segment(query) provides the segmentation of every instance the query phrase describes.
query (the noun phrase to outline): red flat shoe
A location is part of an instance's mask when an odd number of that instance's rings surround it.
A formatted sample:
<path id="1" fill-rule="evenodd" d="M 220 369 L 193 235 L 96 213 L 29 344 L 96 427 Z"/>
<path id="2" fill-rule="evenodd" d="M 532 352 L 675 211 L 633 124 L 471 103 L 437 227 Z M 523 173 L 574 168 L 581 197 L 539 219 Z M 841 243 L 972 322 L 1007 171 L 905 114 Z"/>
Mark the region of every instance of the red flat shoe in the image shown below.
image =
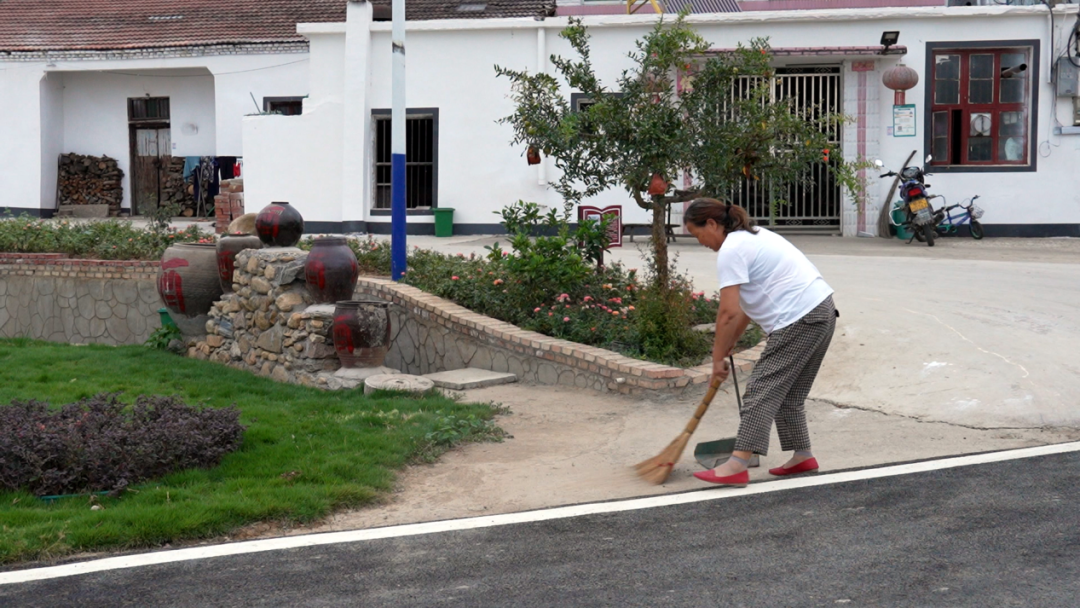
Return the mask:
<path id="1" fill-rule="evenodd" d="M 815 458 L 812 457 L 796 465 L 789 468 L 780 467 L 774 468 L 769 470 L 769 473 L 776 476 L 782 476 L 816 471 L 819 467 L 818 463 Z"/>
<path id="2" fill-rule="evenodd" d="M 704 481 L 726 486 L 739 487 L 746 487 L 749 482 L 749 474 L 747 470 L 733 475 L 722 477 L 716 475 L 713 470 L 707 470 L 693 473 L 694 477 Z"/>

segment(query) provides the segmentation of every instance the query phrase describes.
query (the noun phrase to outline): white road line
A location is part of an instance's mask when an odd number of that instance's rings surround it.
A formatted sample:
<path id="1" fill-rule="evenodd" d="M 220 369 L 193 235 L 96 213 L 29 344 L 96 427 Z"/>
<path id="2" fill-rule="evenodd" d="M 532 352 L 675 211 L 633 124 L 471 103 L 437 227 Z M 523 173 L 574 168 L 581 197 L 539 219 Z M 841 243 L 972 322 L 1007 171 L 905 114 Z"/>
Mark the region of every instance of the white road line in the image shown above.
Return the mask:
<path id="1" fill-rule="evenodd" d="M 342 532 L 316 534 L 251 541 L 108 558 L 59 566 L 0 573 L 0 585 L 23 583 L 121 569 L 261 552 L 465 530 L 643 509 L 708 501 L 871 479 L 1080 451 L 1080 442 L 1068 443 L 877 468 L 752 484 L 745 488 L 718 488 L 714 491 L 703 491 L 610 502 L 586 504 L 515 513 Z"/>

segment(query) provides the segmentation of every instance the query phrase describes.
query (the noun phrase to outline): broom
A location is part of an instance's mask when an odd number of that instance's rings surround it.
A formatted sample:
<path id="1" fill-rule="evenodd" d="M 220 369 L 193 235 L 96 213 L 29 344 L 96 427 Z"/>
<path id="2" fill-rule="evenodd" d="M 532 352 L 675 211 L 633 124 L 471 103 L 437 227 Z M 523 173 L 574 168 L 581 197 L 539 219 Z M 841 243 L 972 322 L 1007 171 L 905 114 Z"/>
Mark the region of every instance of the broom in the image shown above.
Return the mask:
<path id="1" fill-rule="evenodd" d="M 658 455 L 640 463 L 635 466 L 636 472 L 643 479 L 654 484 L 661 484 L 668 478 L 674 466 L 680 459 L 691 437 L 709 406 L 720 386 L 720 382 L 714 378 L 710 384 L 708 391 L 699 405 L 693 417 L 688 423 L 683 432 Z M 734 359 L 729 357 L 730 367 L 734 373 Z"/>

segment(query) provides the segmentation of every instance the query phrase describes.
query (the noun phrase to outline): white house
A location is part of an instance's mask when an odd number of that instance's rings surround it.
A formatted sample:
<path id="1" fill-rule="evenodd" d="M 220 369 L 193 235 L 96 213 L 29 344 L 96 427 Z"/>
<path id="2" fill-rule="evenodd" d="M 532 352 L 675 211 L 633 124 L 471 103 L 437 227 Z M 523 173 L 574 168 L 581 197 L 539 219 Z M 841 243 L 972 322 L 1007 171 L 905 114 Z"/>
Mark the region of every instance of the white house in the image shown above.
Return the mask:
<path id="1" fill-rule="evenodd" d="M 896 170 L 913 151 L 917 159 L 934 152 L 932 191 L 956 203 L 978 193 L 988 235 L 1080 236 L 1080 119 L 1072 60 L 1080 65 L 1076 49 L 1077 5 L 1058 4 L 1052 12 L 1044 6 L 897 7 L 806 11 L 749 11 L 691 15 L 688 20 L 720 51 L 761 35 L 770 38 L 783 86 L 852 117 L 837 142 L 846 158 L 880 158 Z M 566 17 L 414 21 L 407 23 L 407 93 L 410 119 L 409 230 L 414 233 L 432 232 L 432 207 L 453 207 L 457 233 L 485 233 L 499 230 L 496 210 L 521 198 L 556 207 L 562 203 L 547 185 L 556 171 L 549 158 L 537 166 L 526 165 L 523 149 L 510 147 L 511 129 L 495 121 L 513 112 L 506 81 L 495 77 L 494 64 L 520 69 L 552 71 L 550 55 L 571 53 L 559 32 L 567 23 Z M 299 25 L 298 31 L 311 41 L 309 97 L 300 116 L 250 116 L 243 120 L 247 200 L 294 202 L 314 230 L 389 232 L 387 110 L 390 106 L 390 24 L 374 20 L 370 3 L 351 0 L 344 22 Z M 891 183 L 873 176 L 865 199 L 852 201 L 826 182 L 819 191 L 796 193 L 797 200 L 774 217 L 764 207 L 749 205 L 762 222 L 852 234 L 875 231 L 875 218 Z M 595 67 L 608 84 L 628 65 L 627 52 L 654 25 L 658 15 L 588 15 Z M 907 92 L 907 106 L 894 115 L 893 92 L 882 84 L 882 74 L 902 62 L 919 73 L 919 84 Z M 600 206 L 622 204 L 627 223 L 645 223 L 648 217 L 622 192 L 612 191 L 591 202 Z M 899 31 L 899 42 L 883 54 L 882 33 Z M 1063 78 L 1052 80 L 1059 64 Z"/>
<path id="2" fill-rule="evenodd" d="M 298 22 L 342 22 L 345 18 L 345 0 L 236 0 L 226 3 L 203 0 L 82 0 L 3 0 L 0 4 L 0 210 L 48 217 L 56 207 L 57 163 L 60 153 L 75 153 L 116 158 L 126 175 L 123 208 L 133 209 L 132 192 L 140 191 L 132 159 L 171 156 L 200 157 L 244 157 L 240 120 L 245 115 L 264 111 L 299 112 L 302 98 L 310 93 L 310 43 L 295 30 Z M 136 199 L 133 212 L 141 211 Z"/>

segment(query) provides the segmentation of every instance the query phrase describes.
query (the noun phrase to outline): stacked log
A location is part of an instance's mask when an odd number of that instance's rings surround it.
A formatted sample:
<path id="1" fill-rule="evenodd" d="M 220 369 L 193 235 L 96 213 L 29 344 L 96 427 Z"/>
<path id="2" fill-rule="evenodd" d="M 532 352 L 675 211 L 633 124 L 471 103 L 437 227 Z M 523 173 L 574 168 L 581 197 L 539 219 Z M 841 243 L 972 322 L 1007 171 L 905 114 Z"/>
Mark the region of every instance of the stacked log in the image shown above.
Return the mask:
<path id="1" fill-rule="evenodd" d="M 195 212 L 195 204 L 193 195 L 189 193 L 189 185 L 184 181 L 183 176 L 185 161 L 184 157 L 165 157 L 161 160 L 165 163 L 165 170 L 161 190 L 162 204 L 169 205 L 176 204 L 180 206 L 179 215 L 187 217 L 191 217 Z"/>
<path id="2" fill-rule="evenodd" d="M 73 154 L 61 155 L 59 170 L 60 205 L 109 205 L 109 216 L 119 216 L 123 194 L 123 182 L 124 172 L 118 167 L 118 161 L 107 156 L 96 157 Z"/>

